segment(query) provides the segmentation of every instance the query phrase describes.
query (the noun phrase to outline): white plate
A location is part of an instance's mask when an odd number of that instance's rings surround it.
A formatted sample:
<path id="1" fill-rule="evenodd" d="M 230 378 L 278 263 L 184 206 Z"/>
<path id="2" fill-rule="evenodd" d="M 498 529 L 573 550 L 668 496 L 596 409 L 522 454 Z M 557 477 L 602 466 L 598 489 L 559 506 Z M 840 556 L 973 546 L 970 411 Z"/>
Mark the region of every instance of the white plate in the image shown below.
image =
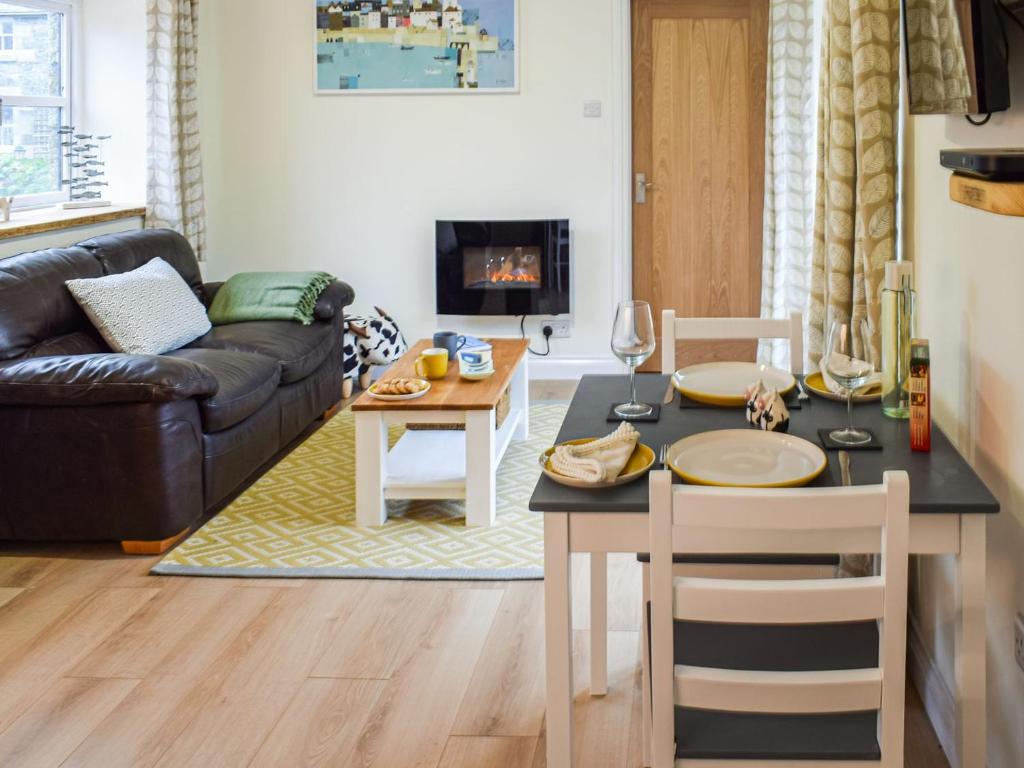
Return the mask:
<path id="1" fill-rule="evenodd" d="M 396 395 L 392 395 L 378 394 L 374 392 L 375 383 L 366 391 L 372 398 L 388 401 L 398 401 L 415 399 L 421 397 L 430 391 L 431 385 L 424 380 L 419 380 L 425 382 L 427 386 L 418 392 L 408 394 Z"/>
<path id="2" fill-rule="evenodd" d="M 672 380 L 676 389 L 691 400 L 722 406 L 740 406 L 745 404 L 745 391 L 760 378 L 767 387 L 777 389 L 780 394 L 786 394 L 796 386 L 796 381 L 792 374 L 778 369 L 747 362 L 717 362 L 693 365 L 676 371 Z"/>
<path id="3" fill-rule="evenodd" d="M 820 447 L 800 437 L 751 429 L 737 429 L 704 432 L 679 440 L 669 448 L 667 464 L 683 479 L 693 484 L 738 487 L 793 487 L 805 485 L 813 480 L 825 469 L 827 462 L 826 454 Z"/>

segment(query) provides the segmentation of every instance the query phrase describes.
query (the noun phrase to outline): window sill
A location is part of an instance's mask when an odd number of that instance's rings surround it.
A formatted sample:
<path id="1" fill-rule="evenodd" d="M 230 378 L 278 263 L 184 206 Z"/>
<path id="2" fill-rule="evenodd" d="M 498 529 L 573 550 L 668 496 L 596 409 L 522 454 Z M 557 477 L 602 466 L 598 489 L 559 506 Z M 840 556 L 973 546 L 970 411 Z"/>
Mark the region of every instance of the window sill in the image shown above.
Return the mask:
<path id="1" fill-rule="evenodd" d="M 48 232 L 79 227 L 122 219 L 141 218 L 146 214 L 146 207 L 114 203 L 109 207 L 68 210 L 63 210 L 53 207 L 23 211 L 12 211 L 9 222 L 0 222 L 0 241 L 35 235 Z"/>

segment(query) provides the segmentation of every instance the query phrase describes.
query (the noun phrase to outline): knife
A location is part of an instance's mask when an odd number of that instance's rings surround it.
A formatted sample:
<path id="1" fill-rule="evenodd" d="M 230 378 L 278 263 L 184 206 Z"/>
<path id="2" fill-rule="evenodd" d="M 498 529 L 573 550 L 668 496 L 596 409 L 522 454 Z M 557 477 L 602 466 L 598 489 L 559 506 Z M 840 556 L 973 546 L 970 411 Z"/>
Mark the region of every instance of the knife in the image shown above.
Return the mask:
<path id="1" fill-rule="evenodd" d="M 850 459 L 848 451 L 840 451 L 838 455 L 840 466 L 842 486 L 852 486 L 852 479 L 850 469 Z"/>
<path id="2" fill-rule="evenodd" d="M 670 379 L 663 398 L 663 404 L 667 405 L 672 403 L 675 395 L 675 392 L 672 380 Z"/>

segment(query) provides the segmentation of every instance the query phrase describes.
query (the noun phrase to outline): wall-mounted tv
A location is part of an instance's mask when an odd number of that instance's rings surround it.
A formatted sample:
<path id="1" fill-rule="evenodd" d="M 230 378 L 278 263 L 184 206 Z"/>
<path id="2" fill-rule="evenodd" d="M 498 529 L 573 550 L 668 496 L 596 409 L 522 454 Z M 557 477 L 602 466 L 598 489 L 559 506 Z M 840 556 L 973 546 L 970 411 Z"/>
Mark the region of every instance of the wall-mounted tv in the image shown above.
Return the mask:
<path id="1" fill-rule="evenodd" d="M 1006 110 L 1010 105 L 1007 33 L 1006 25 L 1010 23 L 998 5 L 999 0 L 903 0 L 904 47 L 909 78 L 909 107 L 911 114 L 983 114 Z"/>

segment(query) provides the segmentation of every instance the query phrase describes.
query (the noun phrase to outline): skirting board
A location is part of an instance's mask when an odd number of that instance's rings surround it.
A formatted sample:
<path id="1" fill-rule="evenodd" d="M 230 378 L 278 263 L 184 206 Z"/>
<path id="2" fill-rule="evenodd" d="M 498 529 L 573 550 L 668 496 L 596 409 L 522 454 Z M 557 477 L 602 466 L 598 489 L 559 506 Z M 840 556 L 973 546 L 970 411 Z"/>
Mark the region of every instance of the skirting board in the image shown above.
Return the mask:
<path id="1" fill-rule="evenodd" d="M 942 748 L 952 768 L 958 768 L 955 738 L 956 706 L 954 697 L 927 647 L 923 641 L 916 618 L 911 615 L 908 620 L 908 664 L 910 677 L 923 702 L 925 710 Z"/>
<path id="2" fill-rule="evenodd" d="M 528 364 L 529 378 L 533 380 L 577 380 L 584 375 L 590 374 L 603 375 L 621 374 L 626 372 L 625 366 L 614 357 L 574 357 L 564 356 L 540 357 L 531 355 Z"/>

